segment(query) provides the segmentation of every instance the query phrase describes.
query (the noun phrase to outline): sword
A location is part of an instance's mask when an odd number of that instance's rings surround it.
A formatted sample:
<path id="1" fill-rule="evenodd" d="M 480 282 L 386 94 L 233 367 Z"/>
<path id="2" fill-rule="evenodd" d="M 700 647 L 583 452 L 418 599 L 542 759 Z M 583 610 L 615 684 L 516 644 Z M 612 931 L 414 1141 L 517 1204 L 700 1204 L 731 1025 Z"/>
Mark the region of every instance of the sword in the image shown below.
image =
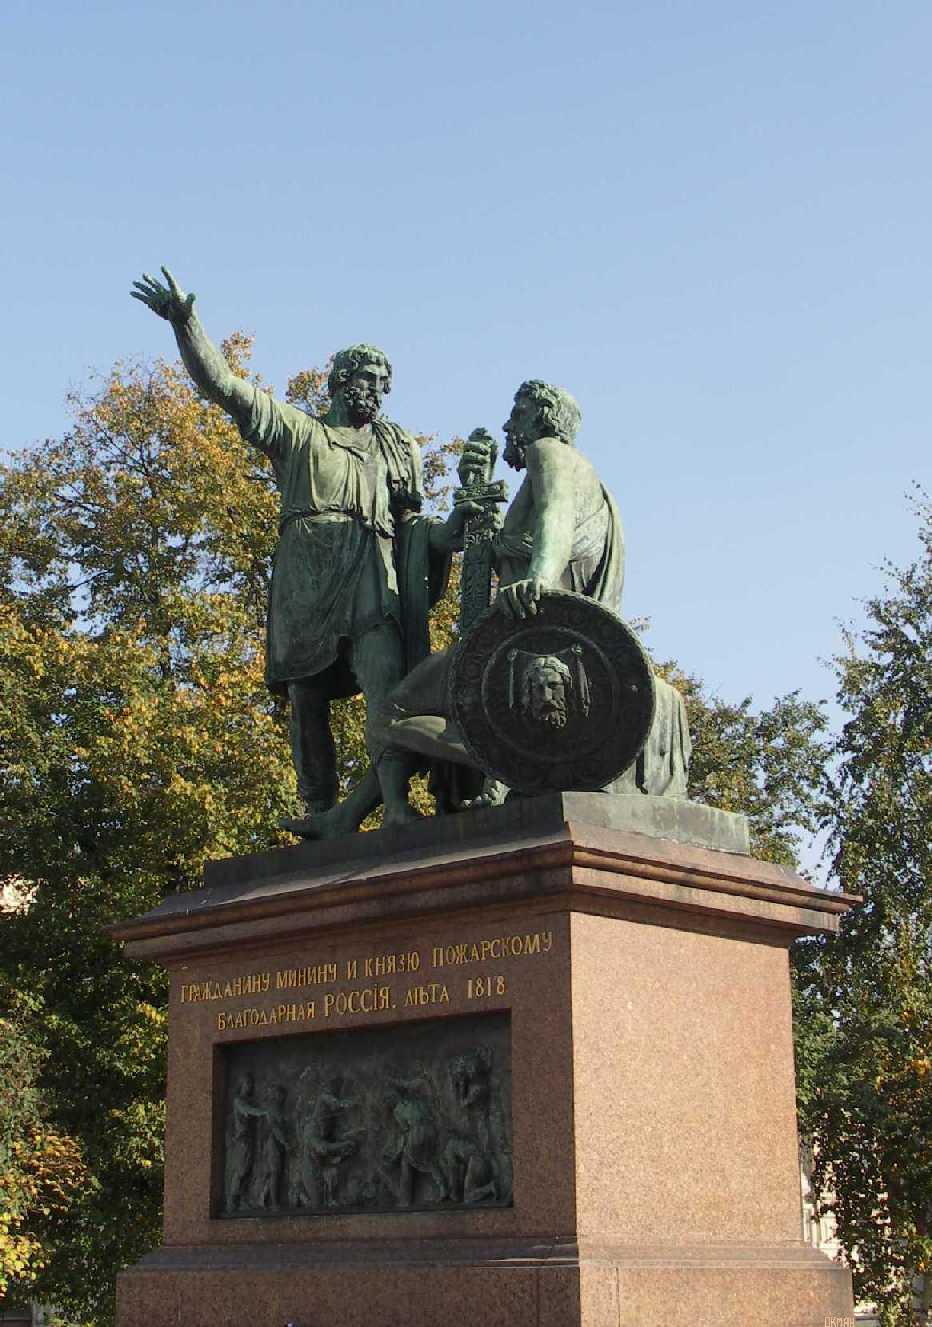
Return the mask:
<path id="1" fill-rule="evenodd" d="M 461 485 L 454 493 L 454 502 L 469 501 L 480 509 L 467 516 L 464 527 L 463 558 L 460 592 L 459 634 L 462 638 L 490 604 L 493 563 L 493 541 L 503 521 L 499 507 L 508 500 L 505 480 L 493 481 L 491 477 L 497 457 L 497 445 L 487 430 L 479 428 L 470 433 L 468 441 L 489 443 L 488 459 L 484 465 L 461 464 L 459 475 Z"/>

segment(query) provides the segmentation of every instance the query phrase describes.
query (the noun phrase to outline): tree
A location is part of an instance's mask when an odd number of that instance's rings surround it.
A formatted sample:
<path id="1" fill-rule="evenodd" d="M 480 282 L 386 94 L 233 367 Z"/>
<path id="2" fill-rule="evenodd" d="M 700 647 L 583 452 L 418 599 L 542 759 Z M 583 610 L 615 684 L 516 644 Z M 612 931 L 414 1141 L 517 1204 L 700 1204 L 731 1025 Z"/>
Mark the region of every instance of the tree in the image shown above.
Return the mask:
<path id="1" fill-rule="evenodd" d="M 670 661 L 659 666 L 659 671 L 685 695 L 693 748 L 688 787 L 690 800 L 749 816 L 752 851 L 758 858 L 797 868 L 801 837 L 818 828 L 827 747 L 824 735 L 828 723 L 821 703 L 803 700 L 797 690 L 778 698 L 768 707 L 755 712 L 750 696 L 734 704 L 708 692 L 701 681 Z"/>
<path id="2" fill-rule="evenodd" d="M 27 1297 L 43 1268 L 44 1250 L 78 1188 L 87 1178 L 77 1143 L 48 1126 L 37 1082 L 43 1059 L 42 1049 L 30 1034 L 29 1023 L 37 1013 L 36 1002 L 5 988 L 0 989 L 0 1302 L 14 1285 Z"/>
<path id="3" fill-rule="evenodd" d="M 932 752 L 932 506 L 921 491 L 916 497 L 921 553 L 905 570 L 888 565 L 886 592 L 866 602 L 867 630 L 849 636 L 847 653 L 835 661 L 839 701 L 849 715 L 836 742 L 828 814 L 835 877 L 847 891 L 863 895 L 864 904 L 845 915 L 838 939 L 803 944 L 798 961 L 799 1058 L 803 1124 L 816 1146 L 816 1184 L 836 1219 L 840 1241 L 852 1262 L 856 1293 L 880 1304 L 885 1327 L 928 1320 L 914 1305 L 913 1281 L 920 1273 L 932 1290 Z"/>
<path id="4" fill-rule="evenodd" d="M 282 707 L 263 686 L 264 611 L 277 524 L 277 501 L 269 469 L 221 412 L 197 398 L 180 366 L 159 361 L 150 367 L 117 365 L 91 396 L 73 400 L 74 424 L 65 437 L 29 450 L 0 472 L 0 800 L 0 876 L 17 874 L 34 887 L 29 909 L 0 920 L 0 969 L 45 1010 L 31 1025 L 37 1042 L 39 1091 L 55 1129 L 79 1142 L 87 1172 L 62 1225 L 43 1231 L 38 1293 L 99 1327 L 111 1320 L 114 1272 L 159 1242 L 166 983 L 155 967 L 125 962 L 105 936 L 106 924 L 147 910 L 169 891 L 195 886 L 205 859 L 258 850 L 288 839 L 276 826 L 293 809 L 294 785 Z M 785 861 L 793 853 L 794 824 L 808 825 L 819 749 L 819 712 L 791 695 L 760 714 L 717 700 L 670 665 L 686 689 L 696 744 L 692 784 L 700 801 L 749 811 L 761 851 Z M 356 781 L 365 763 L 362 703 L 350 699 L 334 707 L 334 725 L 344 784 Z M 434 501 L 450 487 L 449 460 L 457 444 L 424 440 L 425 476 Z M 293 378 L 286 393 L 294 405 L 325 408 L 325 372 L 311 369 Z M 432 617 L 434 649 L 453 640 L 456 585 Z M 250 345 L 237 335 L 223 347 L 232 366 L 245 375 Z"/>

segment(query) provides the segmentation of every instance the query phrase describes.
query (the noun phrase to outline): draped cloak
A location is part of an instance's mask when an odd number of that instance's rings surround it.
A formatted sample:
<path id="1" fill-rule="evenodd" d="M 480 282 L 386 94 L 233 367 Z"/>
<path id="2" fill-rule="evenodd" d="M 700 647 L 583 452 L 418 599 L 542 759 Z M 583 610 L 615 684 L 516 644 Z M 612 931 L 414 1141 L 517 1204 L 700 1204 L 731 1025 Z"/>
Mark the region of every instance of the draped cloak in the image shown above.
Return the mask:
<path id="1" fill-rule="evenodd" d="M 450 560 L 430 550 L 429 531 L 431 519 L 417 514 L 423 498 L 420 451 L 416 441 L 395 424 L 377 419 L 369 436 L 337 429 L 255 388 L 251 405 L 236 415 L 242 437 L 270 457 L 281 499 L 278 544 L 274 559 L 267 620 L 266 682 L 273 691 L 285 693 L 289 681 L 316 679 L 329 699 L 354 694 L 360 690 L 346 658 L 346 646 L 373 626 L 394 620 L 404 644 L 406 671 L 429 652 L 427 612 L 445 590 Z"/>
<path id="2" fill-rule="evenodd" d="M 569 562 L 559 582 L 559 588 L 572 591 L 594 599 L 615 613 L 619 613 L 624 574 L 624 543 L 621 519 L 611 494 L 601 486 L 602 502 L 594 511 L 576 523 Z M 495 541 L 495 552 L 501 585 L 506 585 L 526 577 L 533 549 L 533 535 L 525 529 L 509 530 L 508 516 Z"/>

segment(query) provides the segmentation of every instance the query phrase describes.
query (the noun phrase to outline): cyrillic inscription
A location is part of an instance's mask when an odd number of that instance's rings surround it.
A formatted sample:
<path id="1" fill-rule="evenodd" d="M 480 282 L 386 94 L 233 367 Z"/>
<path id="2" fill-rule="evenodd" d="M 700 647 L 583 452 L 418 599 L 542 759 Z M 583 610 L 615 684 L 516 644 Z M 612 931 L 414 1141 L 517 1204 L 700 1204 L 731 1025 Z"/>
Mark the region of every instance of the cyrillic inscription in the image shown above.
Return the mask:
<path id="1" fill-rule="evenodd" d="M 546 954 L 553 949 L 553 932 L 546 931 L 527 934 L 515 934 L 476 941 L 432 947 L 432 966 L 439 967 L 475 963 L 498 959 Z"/>
<path id="2" fill-rule="evenodd" d="M 307 963 L 275 970 L 253 971 L 226 978 L 214 978 L 180 984 L 180 1004 L 225 1001 L 228 1006 L 216 1014 L 216 1031 L 227 1032 L 286 1023 L 323 1021 L 338 1017 L 364 1017 L 403 1008 L 447 1005 L 456 998 L 472 1000 L 506 996 L 508 988 L 504 974 L 479 974 L 453 982 L 446 969 L 516 958 L 541 958 L 553 952 L 553 931 L 544 930 L 491 936 L 430 947 L 429 951 L 410 948 L 342 959 L 309 959 Z M 307 991 L 313 987 L 315 997 L 240 1006 L 229 1002 L 254 1000 L 256 996 Z M 366 983 L 340 990 L 347 982 Z M 431 980 L 432 973 L 443 980 Z"/>

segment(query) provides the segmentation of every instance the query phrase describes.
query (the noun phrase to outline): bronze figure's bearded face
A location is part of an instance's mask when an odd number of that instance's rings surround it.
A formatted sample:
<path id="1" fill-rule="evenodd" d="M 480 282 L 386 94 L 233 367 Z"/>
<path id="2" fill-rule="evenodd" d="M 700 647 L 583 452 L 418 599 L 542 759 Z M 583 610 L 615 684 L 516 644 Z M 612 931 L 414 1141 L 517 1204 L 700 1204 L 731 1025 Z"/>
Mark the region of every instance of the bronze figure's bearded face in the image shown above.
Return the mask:
<path id="1" fill-rule="evenodd" d="M 383 368 L 376 364 L 368 364 L 353 374 L 341 391 L 351 421 L 357 428 L 372 423 L 377 417 L 381 409 L 386 387 L 387 376 Z"/>
<path id="2" fill-rule="evenodd" d="M 554 437 L 572 446 L 581 420 L 581 413 L 575 399 L 563 389 L 537 380 L 529 380 L 518 388 L 511 413 L 503 428 L 506 440 L 503 458 L 513 469 L 520 470 L 525 467 L 525 451 L 530 444 L 543 437 Z"/>
<path id="3" fill-rule="evenodd" d="M 372 423 L 380 412 L 384 398 L 391 390 L 392 370 L 391 365 L 384 353 L 373 346 L 358 345 L 339 352 L 335 355 L 328 381 L 331 398 L 341 398 L 352 426 L 359 428 Z"/>
<path id="4" fill-rule="evenodd" d="M 572 690 L 572 676 L 567 666 L 555 656 L 538 656 L 526 669 L 522 683 L 521 706 L 523 714 L 533 722 L 552 729 L 564 728 L 567 722 L 569 702 Z"/>
<path id="5" fill-rule="evenodd" d="M 539 416 L 539 411 L 535 403 L 525 394 L 519 391 L 508 419 L 503 426 L 503 431 L 506 441 L 502 459 L 513 469 L 520 470 L 525 467 L 524 453 L 527 446 L 540 436 L 537 428 Z"/>

